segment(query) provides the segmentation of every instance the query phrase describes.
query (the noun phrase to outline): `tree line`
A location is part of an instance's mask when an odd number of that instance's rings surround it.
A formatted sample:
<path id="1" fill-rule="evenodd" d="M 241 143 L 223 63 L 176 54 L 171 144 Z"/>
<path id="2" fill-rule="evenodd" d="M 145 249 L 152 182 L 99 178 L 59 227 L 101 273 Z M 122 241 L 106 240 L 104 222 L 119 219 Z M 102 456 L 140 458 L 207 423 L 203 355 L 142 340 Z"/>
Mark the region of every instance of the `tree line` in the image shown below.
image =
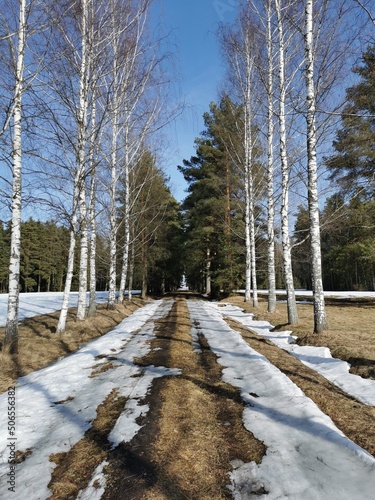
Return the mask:
<path id="1" fill-rule="evenodd" d="M 189 185 L 189 193 L 183 204 L 190 239 L 192 264 L 188 270 L 190 282 L 209 293 L 245 287 L 245 301 L 252 300 L 256 308 L 258 285 L 268 289 L 268 311 L 273 312 L 276 306 L 276 285 L 287 290 L 288 324 L 298 323 L 295 293 L 295 285 L 313 289 L 314 315 L 314 330 L 317 334 L 327 328 L 323 289 L 373 289 L 374 263 L 374 227 L 373 208 L 374 180 L 373 147 L 373 47 L 370 43 L 374 20 L 369 2 L 335 1 L 313 1 L 249 0 L 240 4 L 238 19 L 233 25 L 223 25 L 219 31 L 219 37 L 228 72 L 220 101 L 212 104 L 205 116 L 205 129 L 196 142 L 196 155 L 179 167 Z M 350 80 L 354 83 L 343 97 L 345 86 Z M 360 57 L 358 47 L 366 49 Z"/>

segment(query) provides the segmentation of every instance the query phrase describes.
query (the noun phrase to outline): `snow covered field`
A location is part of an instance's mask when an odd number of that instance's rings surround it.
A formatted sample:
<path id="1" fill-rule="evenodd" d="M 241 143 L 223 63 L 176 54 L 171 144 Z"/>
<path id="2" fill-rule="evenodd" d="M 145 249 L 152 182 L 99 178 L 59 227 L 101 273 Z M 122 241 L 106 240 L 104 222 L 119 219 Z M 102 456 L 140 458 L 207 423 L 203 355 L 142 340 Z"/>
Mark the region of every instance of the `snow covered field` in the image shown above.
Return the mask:
<path id="1" fill-rule="evenodd" d="M 20 321 L 38 315 L 52 313 L 61 309 L 63 298 L 63 292 L 45 292 L 37 293 L 20 293 L 20 302 L 19 319 Z M 8 298 L 8 294 L 0 294 L 0 327 L 6 325 L 7 304 Z M 97 303 L 102 303 L 107 301 L 108 297 L 108 291 L 96 292 L 96 297 Z M 71 292 L 70 294 L 69 307 L 77 307 L 78 292 Z M 132 294 L 139 294 L 140 290 L 133 290 Z M 87 294 L 87 304 L 88 302 L 88 298 L 89 294 Z"/>
<path id="2" fill-rule="evenodd" d="M 63 292 L 45 292 L 41 293 L 20 293 L 19 319 L 20 321 L 38 315 L 51 313 L 61 309 L 63 298 Z M 5 326 L 6 324 L 8 294 L 0 294 L 0 326 Z M 70 296 L 69 307 L 73 307 L 77 306 L 78 292 L 71 292 Z M 98 303 L 107 301 L 108 296 L 108 292 L 97 292 L 96 297 Z"/>

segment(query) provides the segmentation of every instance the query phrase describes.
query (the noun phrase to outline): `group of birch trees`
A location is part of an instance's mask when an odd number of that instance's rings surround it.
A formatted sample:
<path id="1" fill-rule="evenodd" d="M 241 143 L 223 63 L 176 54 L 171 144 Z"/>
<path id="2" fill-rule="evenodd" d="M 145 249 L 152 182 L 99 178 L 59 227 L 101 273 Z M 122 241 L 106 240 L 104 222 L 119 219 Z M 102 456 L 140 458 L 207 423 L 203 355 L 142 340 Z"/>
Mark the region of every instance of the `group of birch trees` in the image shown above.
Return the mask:
<path id="1" fill-rule="evenodd" d="M 27 193 L 27 201 L 36 201 L 70 229 L 70 240 L 63 302 L 57 331 L 62 334 L 65 329 L 69 297 L 74 269 L 74 257 L 79 241 L 79 292 L 76 319 L 81 320 L 95 311 L 96 259 L 96 238 L 98 222 L 109 226 L 109 308 L 115 307 L 118 265 L 121 269 L 119 301 L 124 297 L 132 238 L 140 237 L 134 230 L 142 214 L 138 202 L 140 186 L 132 181 L 144 155 L 152 155 L 152 136 L 170 117 L 171 106 L 166 100 L 168 58 L 163 52 L 163 39 L 151 14 L 152 0 L 61 0 L 54 2 L 39 0 L 21 0 L 14 2 L 3 0 L 1 4 L 0 50 L 3 93 L 1 101 L 1 140 L 3 164 L 9 166 L 2 176 L 2 187 L 12 215 L 9 278 L 9 300 L 5 347 L 10 352 L 17 352 L 20 263 L 21 193 Z M 120 218 L 119 213 L 119 183 L 123 194 Z M 32 179 L 32 189 L 28 190 L 28 179 Z M 144 192 L 151 189 L 149 184 L 143 186 Z M 152 176 L 161 176 L 154 168 Z M 121 228 L 122 241 L 117 240 Z M 90 299 L 87 305 L 87 289 Z"/>
<path id="2" fill-rule="evenodd" d="M 348 64 L 353 64 L 361 38 L 359 34 L 369 24 L 365 14 L 363 2 L 315 0 L 248 0 L 242 3 L 236 24 L 221 28 L 220 35 L 223 52 L 226 57 L 230 84 L 229 92 L 235 101 L 243 106 L 243 151 L 242 166 L 245 190 L 246 300 L 250 300 L 250 293 L 252 289 L 254 306 L 257 307 L 257 260 L 255 243 L 257 230 L 255 202 L 266 194 L 267 206 L 269 312 L 275 311 L 275 225 L 281 238 L 284 279 L 287 296 L 288 322 L 295 325 L 298 321 L 293 279 L 290 201 L 291 192 L 295 199 L 296 193 L 305 200 L 309 219 L 309 246 L 311 279 L 314 307 L 314 331 L 319 333 L 327 327 L 323 290 L 319 204 L 320 197 L 318 191 L 319 170 L 328 142 L 333 140 L 330 134 L 343 101 L 339 94 L 349 71 Z M 260 184 L 255 181 L 256 163 L 252 160 L 253 152 L 260 142 L 263 146 L 266 169 Z M 239 165 L 238 157 L 232 160 Z"/>

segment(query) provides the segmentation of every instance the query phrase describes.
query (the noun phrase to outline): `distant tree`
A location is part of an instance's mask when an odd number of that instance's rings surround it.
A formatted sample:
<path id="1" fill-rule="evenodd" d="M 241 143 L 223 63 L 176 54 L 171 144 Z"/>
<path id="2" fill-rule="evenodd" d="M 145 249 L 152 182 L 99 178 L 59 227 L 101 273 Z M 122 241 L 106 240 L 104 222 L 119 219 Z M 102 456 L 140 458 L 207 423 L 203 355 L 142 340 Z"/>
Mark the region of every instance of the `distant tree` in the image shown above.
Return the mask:
<path id="1" fill-rule="evenodd" d="M 196 155 L 189 160 L 184 160 L 184 165 L 179 167 L 189 185 L 188 194 L 182 205 L 186 227 L 186 275 L 189 285 L 209 294 L 216 295 L 222 290 L 227 293 L 242 285 L 244 278 L 244 213 L 245 209 L 241 162 L 243 158 L 243 147 L 241 130 L 243 126 L 243 107 L 234 105 L 225 95 L 219 105 L 211 104 L 209 113 L 205 113 L 204 117 L 206 128 L 201 137 L 196 139 Z"/>
<path id="2" fill-rule="evenodd" d="M 150 292 L 158 294 L 177 288 L 182 276 L 180 235 L 181 229 L 177 203 L 172 196 L 168 187 L 166 177 L 156 164 L 156 157 L 148 150 L 144 150 L 132 172 L 129 180 L 132 192 L 138 194 L 133 200 L 130 215 L 132 242 L 131 240 L 132 258 L 129 262 L 133 267 L 129 272 L 129 279 L 132 284 L 138 284 L 141 289 L 143 298 Z M 119 190 L 121 209 L 127 201 L 124 192 L 128 183 L 124 184 L 123 189 Z M 120 226 L 119 243 L 126 228 Z"/>
<path id="3" fill-rule="evenodd" d="M 344 193 L 352 194 L 360 191 L 370 198 L 375 195 L 375 152 L 373 146 L 375 131 L 375 45 L 371 45 L 362 56 L 362 64 L 355 67 L 353 71 L 360 79 L 359 83 L 346 90 L 347 103 L 341 113 L 342 128 L 338 130 L 333 145 L 337 153 L 326 159 L 326 164 L 330 172 L 330 181 L 338 182 Z"/>

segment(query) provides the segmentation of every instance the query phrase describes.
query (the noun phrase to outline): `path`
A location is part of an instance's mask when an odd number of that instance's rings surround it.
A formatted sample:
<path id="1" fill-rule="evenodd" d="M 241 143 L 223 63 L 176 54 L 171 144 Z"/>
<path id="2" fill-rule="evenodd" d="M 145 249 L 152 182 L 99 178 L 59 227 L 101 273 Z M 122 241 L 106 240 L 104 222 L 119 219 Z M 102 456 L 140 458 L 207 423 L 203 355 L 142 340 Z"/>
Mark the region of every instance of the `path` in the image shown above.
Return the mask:
<path id="1" fill-rule="evenodd" d="M 372 498 L 375 487 L 375 459 L 362 448 L 350 441 L 283 371 L 293 370 L 273 365 L 281 363 L 284 355 L 292 358 L 312 384 L 326 385 L 297 360 L 231 321 L 229 325 L 219 308 L 205 301 L 178 296 L 166 300 L 153 302 L 136 312 L 111 332 L 55 364 L 21 379 L 17 387 L 17 463 L 15 475 L 16 496 L 8 490 L 9 471 L 6 426 L 6 395 L 0 396 L 0 448 L 4 462 L 0 466 L 0 498 L 57 499 L 186 499 L 263 498 L 363 500 Z M 363 426 L 362 434 L 371 434 L 362 444 L 372 452 L 373 412 L 359 404 L 357 427 Z M 336 405 L 357 404 L 333 387 L 327 385 Z M 261 352 L 265 348 L 271 363 Z M 252 342 L 261 348 L 250 347 Z"/>

